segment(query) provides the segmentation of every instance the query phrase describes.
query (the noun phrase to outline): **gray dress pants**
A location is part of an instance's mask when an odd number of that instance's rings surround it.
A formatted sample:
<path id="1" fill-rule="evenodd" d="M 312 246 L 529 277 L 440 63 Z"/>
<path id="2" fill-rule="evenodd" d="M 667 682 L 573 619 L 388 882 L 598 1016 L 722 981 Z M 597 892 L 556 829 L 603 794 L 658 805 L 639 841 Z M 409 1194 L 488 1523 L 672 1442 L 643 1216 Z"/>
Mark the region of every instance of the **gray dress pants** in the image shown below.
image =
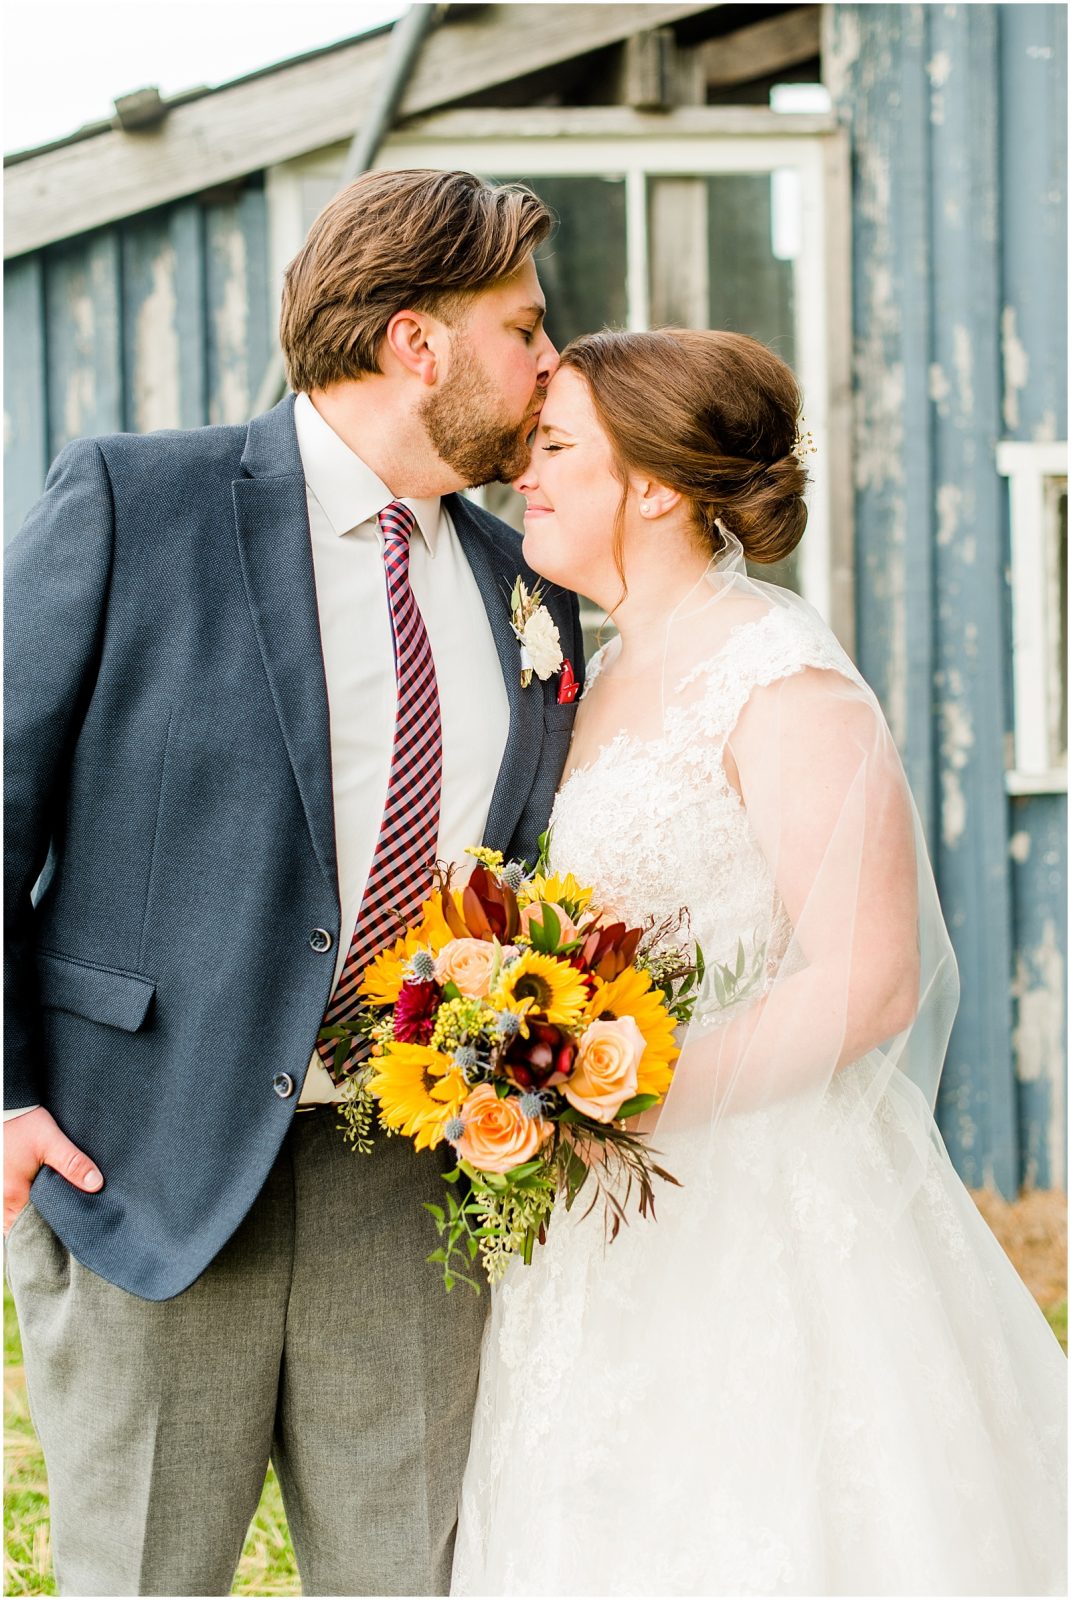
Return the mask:
<path id="1" fill-rule="evenodd" d="M 80 1595 L 227 1595 L 271 1456 L 278 1474 L 305 1595 L 447 1594 L 458 1498 L 466 1458 L 488 1293 L 478 1298 L 462 1284 L 448 1296 L 426 1256 L 437 1242 L 422 1200 L 442 1201 L 441 1161 L 400 1139 L 380 1137 L 372 1157 L 357 1156 L 343 1142 L 333 1110 L 299 1113 L 256 1205 L 226 1247 L 191 1287 L 168 1302 L 146 1302 L 106 1282 L 74 1260 L 31 1205 L 16 1219 L 8 1240 L 8 1270 L 22 1331 L 31 1414 L 44 1452 L 49 1481 L 54 1559 L 61 1593 Z"/>

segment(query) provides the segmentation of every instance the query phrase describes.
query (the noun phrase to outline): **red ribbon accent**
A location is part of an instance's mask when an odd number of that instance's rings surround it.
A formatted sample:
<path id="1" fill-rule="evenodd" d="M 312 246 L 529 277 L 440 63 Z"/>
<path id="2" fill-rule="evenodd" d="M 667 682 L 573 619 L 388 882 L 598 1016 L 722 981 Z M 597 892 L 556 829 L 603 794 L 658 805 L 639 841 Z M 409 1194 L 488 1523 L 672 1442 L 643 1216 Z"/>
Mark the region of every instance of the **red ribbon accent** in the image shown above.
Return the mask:
<path id="1" fill-rule="evenodd" d="M 569 659 L 565 658 L 560 672 L 557 704 L 569 704 L 575 701 L 579 692 L 579 686 Z"/>

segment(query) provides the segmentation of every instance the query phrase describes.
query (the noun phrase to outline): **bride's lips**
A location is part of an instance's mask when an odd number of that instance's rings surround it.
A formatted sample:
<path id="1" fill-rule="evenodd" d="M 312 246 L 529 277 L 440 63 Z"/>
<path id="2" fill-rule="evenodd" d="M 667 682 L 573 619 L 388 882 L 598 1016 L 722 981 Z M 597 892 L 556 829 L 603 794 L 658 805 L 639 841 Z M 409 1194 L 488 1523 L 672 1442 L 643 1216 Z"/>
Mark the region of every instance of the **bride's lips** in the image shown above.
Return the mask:
<path id="1" fill-rule="evenodd" d="M 524 515 L 526 521 L 530 518 L 537 518 L 554 514 L 552 508 L 540 505 L 528 504 Z"/>

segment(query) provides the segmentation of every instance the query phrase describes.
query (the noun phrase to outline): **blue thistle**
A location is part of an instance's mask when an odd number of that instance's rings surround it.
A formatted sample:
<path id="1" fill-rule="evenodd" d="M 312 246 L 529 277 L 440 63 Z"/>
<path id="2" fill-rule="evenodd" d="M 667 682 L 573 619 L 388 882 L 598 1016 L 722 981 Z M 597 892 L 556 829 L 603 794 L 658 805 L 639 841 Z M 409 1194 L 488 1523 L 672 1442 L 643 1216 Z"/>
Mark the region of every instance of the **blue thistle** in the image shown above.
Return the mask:
<path id="1" fill-rule="evenodd" d="M 477 1064 L 478 1058 L 476 1050 L 470 1045 L 460 1045 L 455 1049 L 453 1057 L 454 1064 L 464 1071 L 467 1068 L 471 1068 Z"/>
<path id="2" fill-rule="evenodd" d="M 546 1098 L 540 1091 L 524 1093 L 519 1099 L 519 1108 L 523 1115 L 533 1120 L 543 1117 L 548 1109 Z"/>
<path id="3" fill-rule="evenodd" d="M 513 1038 L 519 1030 L 520 1024 L 520 1019 L 517 1013 L 508 1010 L 504 1010 L 497 1014 L 494 1025 L 497 1031 L 505 1038 Z"/>
<path id="4" fill-rule="evenodd" d="M 515 892 L 524 880 L 524 870 L 520 862 L 511 861 L 504 866 L 499 874 L 501 882 Z"/>
<path id="5" fill-rule="evenodd" d="M 449 1119 L 444 1126 L 444 1133 L 447 1140 L 451 1143 L 456 1145 L 464 1135 L 465 1124 L 463 1119 L 455 1116 Z"/>
<path id="6" fill-rule="evenodd" d="M 428 950 L 417 950 L 410 959 L 406 971 L 406 975 L 410 980 L 421 983 L 425 983 L 433 981 L 435 974 L 435 959 Z"/>

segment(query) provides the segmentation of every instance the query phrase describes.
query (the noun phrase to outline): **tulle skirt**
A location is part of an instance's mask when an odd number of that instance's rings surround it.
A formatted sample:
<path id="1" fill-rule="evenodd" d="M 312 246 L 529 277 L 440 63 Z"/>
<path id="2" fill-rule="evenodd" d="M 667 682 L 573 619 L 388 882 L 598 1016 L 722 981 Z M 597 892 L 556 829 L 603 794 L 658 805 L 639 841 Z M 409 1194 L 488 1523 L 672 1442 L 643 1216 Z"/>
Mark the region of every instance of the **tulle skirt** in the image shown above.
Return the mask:
<path id="1" fill-rule="evenodd" d="M 844 1074 L 813 1109 L 785 1108 L 727 1120 L 715 1135 L 680 1136 L 660 1146 L 662 1160 L 683 1182 L 679 1190 L 660 1187 L 657 1222 L 636 1218 L 607 1246 L 600 1214 L 558 1210 L 532 1266 L 514 1265 L 493 1295 L 455 1556 L 453 1593 L 484 1595 L 947 1595 L 1066 1594 L 1066 1361 L 1060 1346 L 956 1176 L 928 1112 L 921 1154 L 913 1107 L 886 1096 L 861 1119 L 867 1088 Z"/>

